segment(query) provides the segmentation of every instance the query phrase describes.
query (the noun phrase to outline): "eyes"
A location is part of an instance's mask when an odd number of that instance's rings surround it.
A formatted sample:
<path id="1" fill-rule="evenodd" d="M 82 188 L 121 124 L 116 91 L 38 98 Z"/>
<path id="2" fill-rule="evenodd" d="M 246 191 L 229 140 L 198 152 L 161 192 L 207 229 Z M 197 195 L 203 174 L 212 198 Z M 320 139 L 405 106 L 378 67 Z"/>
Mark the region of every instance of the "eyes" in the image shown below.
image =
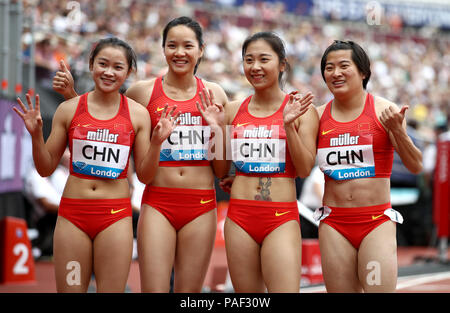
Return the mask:
<path id="1" fill-rule="evenodd" d="M 343 64 L 339 64 L 338 63 L 337 68 L 344 70 L 349 68 L 350 66 L 350 64 L 348 63 L 341 63 Z M 330 64 L 325 66 L 325 70 L 326 72 L 330 72 L 334 70 L 336 66 Z"/>
<path id="2" fill-rule="evenodd" d="M 109 66 L 109 63 L 107 61 L 99 60 L 98 62 L 97 60 L 97 66 L 98 64 L 101 68 L 105 68 Z M 124 66 L 121 64 L 116 64 L 112 67 L 117 71 L 121 71 L 126 70 L 125 66 Z"/>

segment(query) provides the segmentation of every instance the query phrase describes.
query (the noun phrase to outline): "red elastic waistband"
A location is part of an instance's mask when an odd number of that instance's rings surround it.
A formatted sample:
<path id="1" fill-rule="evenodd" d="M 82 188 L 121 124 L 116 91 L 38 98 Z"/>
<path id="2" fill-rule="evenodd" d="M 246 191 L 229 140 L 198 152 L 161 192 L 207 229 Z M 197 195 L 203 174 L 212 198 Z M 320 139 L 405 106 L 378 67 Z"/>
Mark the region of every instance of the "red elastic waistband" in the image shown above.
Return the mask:
<path id="1" fill-rule="evenodd" d="M 85 206 L 89 206 L 91 207 L 96 204 L 103 205 L 125 205 L 130 203 L 130 198 L 126 198 L 106 199 L 78 199 L 68 198 L 62 197 L 61 200 L 60 205 L 70 205 Z"/>
<path id="2" fill-rule="evenodd" d="M 163 193 L 170 194 L 179 194 L 198 195 L 215 195 L 215 189 L 198 189 L 178 188 L 164 187 L 147 185 L 146 188 L 148 191 L 153 192 Z"/>
<path id="3" fill-rule="evenodd" d="M 297 201 L 283 202 L 274 202 L 262 201 L 254 200 L 240 199 L 236 199 L 230 198 L 229 203 L 231 206 L 232 204 L 249 206 L 268 207 L 285 208 L 296 207 L 297 209 Z"/>
<path id="4" fill-rule="evenodd" d="M 333 212 L 334 213 L 338 212 L 343 213 L 352 213 L 373 212 L 377 212 L 383 210 L 383 211 L 387 209 L 392 207 L 390 202 L 386 203 L 377 205 L 360 207 L 336 207 L 328 206 Z"/>

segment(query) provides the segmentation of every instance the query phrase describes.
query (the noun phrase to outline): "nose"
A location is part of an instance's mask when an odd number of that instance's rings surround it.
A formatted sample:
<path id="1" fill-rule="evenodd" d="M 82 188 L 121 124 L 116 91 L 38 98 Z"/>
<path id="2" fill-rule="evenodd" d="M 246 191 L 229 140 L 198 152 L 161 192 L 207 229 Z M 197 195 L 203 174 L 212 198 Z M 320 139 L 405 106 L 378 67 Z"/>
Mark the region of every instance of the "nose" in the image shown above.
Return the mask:
<path id="1" fill-rule="evenodd" d="M 175 51 L 175 56 L 183 56 L 185 53 L 185 51 L 183 47 L 177 47 Z"/>
<path id="2" fill-rule="evenodd" d="M 105 68 L 104 75 L 111 76 L 113 75 L 113 68 L 109 66 Z"/>
<path id="3" fill-rule="evenodd" d="M 332 77 L 339 77 L 342 73 L 341 69 L 338 67 L 334 68 L 334 69 L 332 73 Z"/>
<path id="4" fill-rule="evenodd" d="M 255 60 L 251 65 L 251 70 L 256 71 L 260 69 L 261 69 L 261 63 L 257 60 Z"/>

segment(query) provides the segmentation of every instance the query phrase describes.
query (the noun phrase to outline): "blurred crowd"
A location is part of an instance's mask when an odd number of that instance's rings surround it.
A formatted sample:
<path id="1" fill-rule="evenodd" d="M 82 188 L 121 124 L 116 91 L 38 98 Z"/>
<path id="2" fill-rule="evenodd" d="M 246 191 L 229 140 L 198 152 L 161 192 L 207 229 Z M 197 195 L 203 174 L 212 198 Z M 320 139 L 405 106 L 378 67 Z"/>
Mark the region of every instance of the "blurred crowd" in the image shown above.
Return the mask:
<path id="1" fill-rule="evenodd" d="M 414 121 L 416 128 L 426 141 L 434 141 L 434 126 L 447 124 L 450 114 L 450 92 L 448 87 L 450 76 L 450 36 L 433 28 L 411 29 L 404 27 L 397 17 L 384 17 L 379 25 L 369 25 L 364 22 L 348 22 L 301 15 L 301 8 L 294 13 L 286 12 L 284 4 L 276 2 L 247 1 L 240 7 L 227 6 L 227 1 L 188 2 L 184 0 L 165 1 L 128 0 L 70 1 L 47 0 L 35 1 L 23 1 L 29 13 L 35 11 L 36 49 L 36 66 L 44 69 L 44 73 L 38 73 L 38 79 L 48 83 L 57 69 L 59 59 L 64 58 L 77 78 L 88 72 L 87 60 L 91 44 L 100 38 L 113 35 L 122 38 L 131 44 L 138 56 L 138 72 L 129 80 L 150 78 L 165 73 L 166 67 L 161 45 L 161 32 L 167 22 L 178 15 L 194 16 L 203 25 L 206 50 L 198 71 L 198 75 L 221 85 L 232 99 L 241 98 L 250 92 L 250 88 L 242 72 L 241 44 L 249 34 L 262 30 L 273 30 L 283 37 L 289 52 L 287 57 L 292 69 L 284 90 L 314 91 L 317 105 L 325 103 L 331 96 L 320 74 L 320 59 L 325 48 L 335 39 L 348 39 L 360 43 L 370 55 L 372 63 L 372 76 L 367 89 L 400 105 L 409 104 L 408 118 Z M 25 28 L 24 39 L 26 49 L 29 35 Z"/>

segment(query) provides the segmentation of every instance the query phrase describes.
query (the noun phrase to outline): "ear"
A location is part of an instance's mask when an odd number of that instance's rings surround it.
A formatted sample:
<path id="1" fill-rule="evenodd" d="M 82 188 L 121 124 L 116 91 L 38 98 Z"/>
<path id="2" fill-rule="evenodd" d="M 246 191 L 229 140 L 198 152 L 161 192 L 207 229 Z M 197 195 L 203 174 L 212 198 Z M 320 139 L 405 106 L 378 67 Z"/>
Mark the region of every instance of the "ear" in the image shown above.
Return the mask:
<path id="1" fill-rule="evenodd" d="M 199 47 L 200 51 L 200 58 L 202 58 L 204 53 L 205 48 L 205 44 L 204 44 Z"/>
<path id="2" fill-rule="evenodd" d="M 280 66 L 279 68 L 280 72 L 284 72 L 286 69 L 287 63 L 287 59 L 285 59 L 280 62 Z"/>

